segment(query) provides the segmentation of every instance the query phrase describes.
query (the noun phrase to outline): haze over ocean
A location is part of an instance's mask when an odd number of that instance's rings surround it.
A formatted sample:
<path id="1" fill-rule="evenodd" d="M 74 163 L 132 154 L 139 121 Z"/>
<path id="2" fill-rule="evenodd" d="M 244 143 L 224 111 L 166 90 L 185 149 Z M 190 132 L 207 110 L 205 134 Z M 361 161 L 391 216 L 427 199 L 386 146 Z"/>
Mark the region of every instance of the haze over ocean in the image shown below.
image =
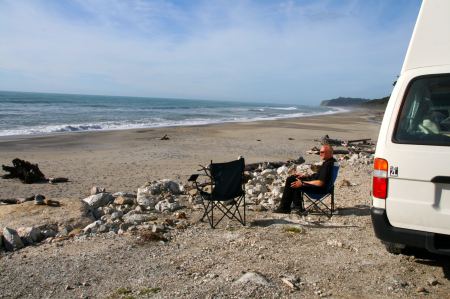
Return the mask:
<path id="1" fill-rule="evenodd" d="M 12 92 L 0 91 L 0 136 L 47 134 L 51 133 L 112 130 L 205 124 L 244 121 L 252 121 L 305 116 L 312 115 L 336 113 L 337 109 L 328 107 L 281 104 L 216 101 L 185 99 L 103 96 L 17 92 Z"/>

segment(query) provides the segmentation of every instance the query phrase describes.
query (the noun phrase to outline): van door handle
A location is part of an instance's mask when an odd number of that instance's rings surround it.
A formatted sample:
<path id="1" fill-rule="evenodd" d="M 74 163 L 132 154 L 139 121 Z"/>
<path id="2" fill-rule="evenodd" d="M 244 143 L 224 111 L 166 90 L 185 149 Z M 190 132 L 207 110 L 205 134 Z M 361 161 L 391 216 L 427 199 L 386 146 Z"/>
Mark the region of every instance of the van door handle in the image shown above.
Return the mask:
<path id="1" fill-rule="evenodd" d="M 432 184 L 433 183 L 450 184 L 450 176 L 437 176 L 433 178 L 431 180 Z"/>

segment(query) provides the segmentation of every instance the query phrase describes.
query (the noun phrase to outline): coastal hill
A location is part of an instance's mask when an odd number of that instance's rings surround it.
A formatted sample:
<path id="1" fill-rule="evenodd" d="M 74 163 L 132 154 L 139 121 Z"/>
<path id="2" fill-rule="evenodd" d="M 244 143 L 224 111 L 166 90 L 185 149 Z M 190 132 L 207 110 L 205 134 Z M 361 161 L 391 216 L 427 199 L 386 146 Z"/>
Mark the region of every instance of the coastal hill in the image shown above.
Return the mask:
<path id="1" fill-rule="evenodd" d="M 322 101 L 320 105 L 322 106 L 341 107 L 356 107 L 371 108 L 384 109 L 386 106 L 389 99 L 389 96 L 377 99 L 352 98 L 350 97 L 339 97 L 334 99 L 326 100 Z"/>

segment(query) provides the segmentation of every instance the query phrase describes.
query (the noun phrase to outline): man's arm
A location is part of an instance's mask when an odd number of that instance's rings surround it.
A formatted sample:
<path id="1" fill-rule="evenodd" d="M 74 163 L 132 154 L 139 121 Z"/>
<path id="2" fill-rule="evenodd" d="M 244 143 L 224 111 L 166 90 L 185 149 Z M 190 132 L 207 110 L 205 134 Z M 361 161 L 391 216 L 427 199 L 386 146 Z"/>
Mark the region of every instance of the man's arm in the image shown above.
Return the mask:
<path id="1" fill-rule="evenodd" d="M 324 182 L 320 180 L 304 181 L 300 179 L 297 179 L 297 180 L 291 183 L 291 187 L 294 188 L 298 188 L 304 185 L 313 185 L 319 187 L 320 187 L 324 186 Z"/>

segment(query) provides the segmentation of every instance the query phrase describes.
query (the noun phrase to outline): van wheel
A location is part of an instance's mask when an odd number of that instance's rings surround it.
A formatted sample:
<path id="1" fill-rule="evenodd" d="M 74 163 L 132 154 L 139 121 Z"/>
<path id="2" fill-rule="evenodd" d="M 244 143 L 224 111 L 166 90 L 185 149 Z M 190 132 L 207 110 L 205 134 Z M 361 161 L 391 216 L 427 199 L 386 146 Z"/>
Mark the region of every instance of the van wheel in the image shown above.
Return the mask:
<path id="1" fill-rule="evenodd" d="M 397 255 L 402 253 L 404 251 L 405 247 L 405 245 L 396 243 L 387 242 L 383 242 L 383 245 L 384 243 L 386 249 L 389 253 Z"/>

